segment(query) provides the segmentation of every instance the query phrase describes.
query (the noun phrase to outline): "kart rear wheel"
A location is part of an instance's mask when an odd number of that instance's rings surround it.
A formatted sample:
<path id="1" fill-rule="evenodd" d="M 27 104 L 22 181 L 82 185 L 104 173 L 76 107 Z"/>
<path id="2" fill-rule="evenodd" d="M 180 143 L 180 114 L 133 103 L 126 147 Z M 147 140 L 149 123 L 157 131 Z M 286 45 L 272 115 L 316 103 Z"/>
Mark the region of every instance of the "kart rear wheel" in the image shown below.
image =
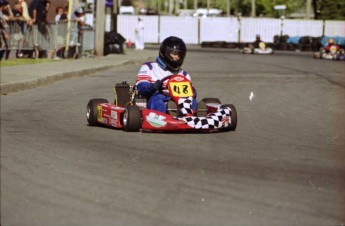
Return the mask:
<path id="1" fill-rule="evenodd" d="M 232 104 L 225 104 L 220 107 L 223 109 L 230 108 L 231 112 L 230 113 L 231 123 L 229 127 L 225 128 L 225 130 L 234 131 L 236 130 L 237 124 L 237 112 L 235 106 Z"/>
<path id="2" fill-rule="evenodd" d="M 123 115 L 123 127 L 125 131 L 130 132 L 138 132 L 141 127 L 141 111 L 139 107 L 135 105 L 130 105 L 126 107 L 126 108 Z"/>
<path id="3" fill-rule="evenodd" d="M 98 98 L 96 99 L 92 99 L 88 102 L 87 107 L 87 113 L 86 111 L 87 120 L 90 126 L 95 126 L 99 125 L 98 120 L 97 122 L 98 114 L 98 110 L 97 108 L 98 104 L 104 103 L 108 103 L 108 100 L 102 98 Z"/>

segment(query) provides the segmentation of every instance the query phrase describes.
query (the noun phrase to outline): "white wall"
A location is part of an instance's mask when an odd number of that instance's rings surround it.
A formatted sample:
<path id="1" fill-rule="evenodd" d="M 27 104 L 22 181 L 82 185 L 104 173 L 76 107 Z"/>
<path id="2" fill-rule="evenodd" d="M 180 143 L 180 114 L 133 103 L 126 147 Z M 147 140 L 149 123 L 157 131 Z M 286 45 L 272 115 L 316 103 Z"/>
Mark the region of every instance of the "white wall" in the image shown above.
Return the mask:
<path id="1" fill-rule="evenodd" d="M 324 35 L 327 36 L 340 36 L 345 37 L 345 22 L 343 21 L 325 21 L 325 30 Z"/>
<path id="2" fill-rule="evenodd" d="M 206 41 L 245 42 L 250 42 L 254 41 L 256 35 L 259 34 L 264 42 L 273 42 L 273 36 L 282 34 L 291 36 L 309 36 L 318 37 L 323 35 L 323 25 L 324 27 L 324 35 L 329 36 L 345 36 L 345 21 L 334 21 L 308 20 L 296 20 L 286 19 L 286 20 L 267 18 L 242 18 L 240 22 L 235 17 L 210 17 L 206 18 L 190 17 L 160 16 L 140 16 L 144 22 L 145 26 L 144 35 L 144 41 L 147 43 L 159 43 L 167 37 L 171 35 L 177 36 L 181 38 L 188 44 L 199 44 Z M 138 16 L 136 15 L 118 15 L 118 32 L 128 40 L 135 41 L 134 31 Z"/>
<path id="3" fill-rule="evenodd" d="M 242 18 L 241 20 L 240 35 L 240 42 L 251 42 L 255 41 L 255 37 L 258 33 L 264 42 L 273 42 L 273 39 L 275 35 L 280 35 L 281 29 L 281 21 L 280 19 L 258 18 Z"/>
<path id="4" fill-rule="evenodd" d="M 200 42 L 224 41 L 229 42 L 237 42 L 238 40 L 239 24 L 237 20 L 237 18 L 228 18 L 212 17 L 210 18 L 200 18 Z"/>
<path id="5" fill-rule="evenodd" d="M 323 21 L 317 20 L 299 20 L 285 19 L 283 25 L 283 35 L 296 36 L 309 36 L 318 37 L 322 36 L 323 25 Z"/>

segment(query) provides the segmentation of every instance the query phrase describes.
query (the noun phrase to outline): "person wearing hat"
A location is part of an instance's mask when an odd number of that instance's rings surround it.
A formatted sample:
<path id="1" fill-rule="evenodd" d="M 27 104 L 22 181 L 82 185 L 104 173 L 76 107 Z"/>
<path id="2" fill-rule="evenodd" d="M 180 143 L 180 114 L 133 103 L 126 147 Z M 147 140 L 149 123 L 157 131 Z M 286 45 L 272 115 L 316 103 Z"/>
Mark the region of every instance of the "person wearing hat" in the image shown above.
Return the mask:
<path id="1" fill-rule="evenodd" d="M 136 26 L 135 29 L 135 48 L 138 50 L 143 50 L 145 46 L 144 45 L 144 21 L 143 23 L 142 18 L 138 17 L 138 21 Z"/>
<path id="2" fill-rule="evenodd" d="M 262 42 L 261 38 L 259 34 L 257 34 L 256 37 L 255 41 L 252 43 L 253 48 L 260 48 L 260 43 Z"/>

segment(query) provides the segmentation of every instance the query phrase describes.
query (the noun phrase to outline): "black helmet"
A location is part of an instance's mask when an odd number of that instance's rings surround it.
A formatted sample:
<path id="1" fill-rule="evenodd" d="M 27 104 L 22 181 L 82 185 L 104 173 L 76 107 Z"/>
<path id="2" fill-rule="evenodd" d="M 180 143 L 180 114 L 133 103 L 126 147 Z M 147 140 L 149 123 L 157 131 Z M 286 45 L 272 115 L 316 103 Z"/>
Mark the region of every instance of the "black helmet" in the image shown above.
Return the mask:
<path id="1" fill-rule="evenodd" d="M 171 36 L 170 36 L 163 41 L 160 47 L 158 62 L 163 69 L 167 69 L 174 72 L 177 72 L 180 68 L 183 63 L 187 51 L 186 46 L 183 40 L 177 37 Z M 173 59 L 172 55 L 178 55 L 178 59 L 176 60 Z"/>

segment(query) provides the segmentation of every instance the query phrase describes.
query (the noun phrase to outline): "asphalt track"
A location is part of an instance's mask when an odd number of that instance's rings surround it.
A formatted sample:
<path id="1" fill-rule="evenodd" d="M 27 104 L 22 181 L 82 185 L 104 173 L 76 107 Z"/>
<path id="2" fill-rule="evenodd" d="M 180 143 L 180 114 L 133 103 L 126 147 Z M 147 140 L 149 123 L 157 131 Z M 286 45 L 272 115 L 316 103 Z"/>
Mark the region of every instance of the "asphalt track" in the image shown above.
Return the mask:
<path id="1" fill-rule="evenodd" d="M 115 83 L 126 80 L 132 84 L 140 65 L 129 65 L 101 72 L 91 76 L 69 79 L 46 86 L 1 96 L 1 226 L 49 226 L 53 225 L 80 226 L 96 225 L 153 226 L 174 225 L 178 226 L 265 225 L 283 226 L 290 225 L 345 225 L 345 63 L 313 59 L 310 54 L 277 54 L 268 56 L 244 55 L 234 51 L 204 50 L 188 53 L 184 67 L 191 75 L 199 97 L 219 97 L 222 103 L 233 103 L 238 109 L 238 126 L 235 132 L 191 134 L 140 133 L 127 133 L 120 130 L 87 126 L 85 113 L 88 100 L 97 96 L 113 100 L 112 90 Z M 251 91 L 255 97 L 249 99 Z"/>

